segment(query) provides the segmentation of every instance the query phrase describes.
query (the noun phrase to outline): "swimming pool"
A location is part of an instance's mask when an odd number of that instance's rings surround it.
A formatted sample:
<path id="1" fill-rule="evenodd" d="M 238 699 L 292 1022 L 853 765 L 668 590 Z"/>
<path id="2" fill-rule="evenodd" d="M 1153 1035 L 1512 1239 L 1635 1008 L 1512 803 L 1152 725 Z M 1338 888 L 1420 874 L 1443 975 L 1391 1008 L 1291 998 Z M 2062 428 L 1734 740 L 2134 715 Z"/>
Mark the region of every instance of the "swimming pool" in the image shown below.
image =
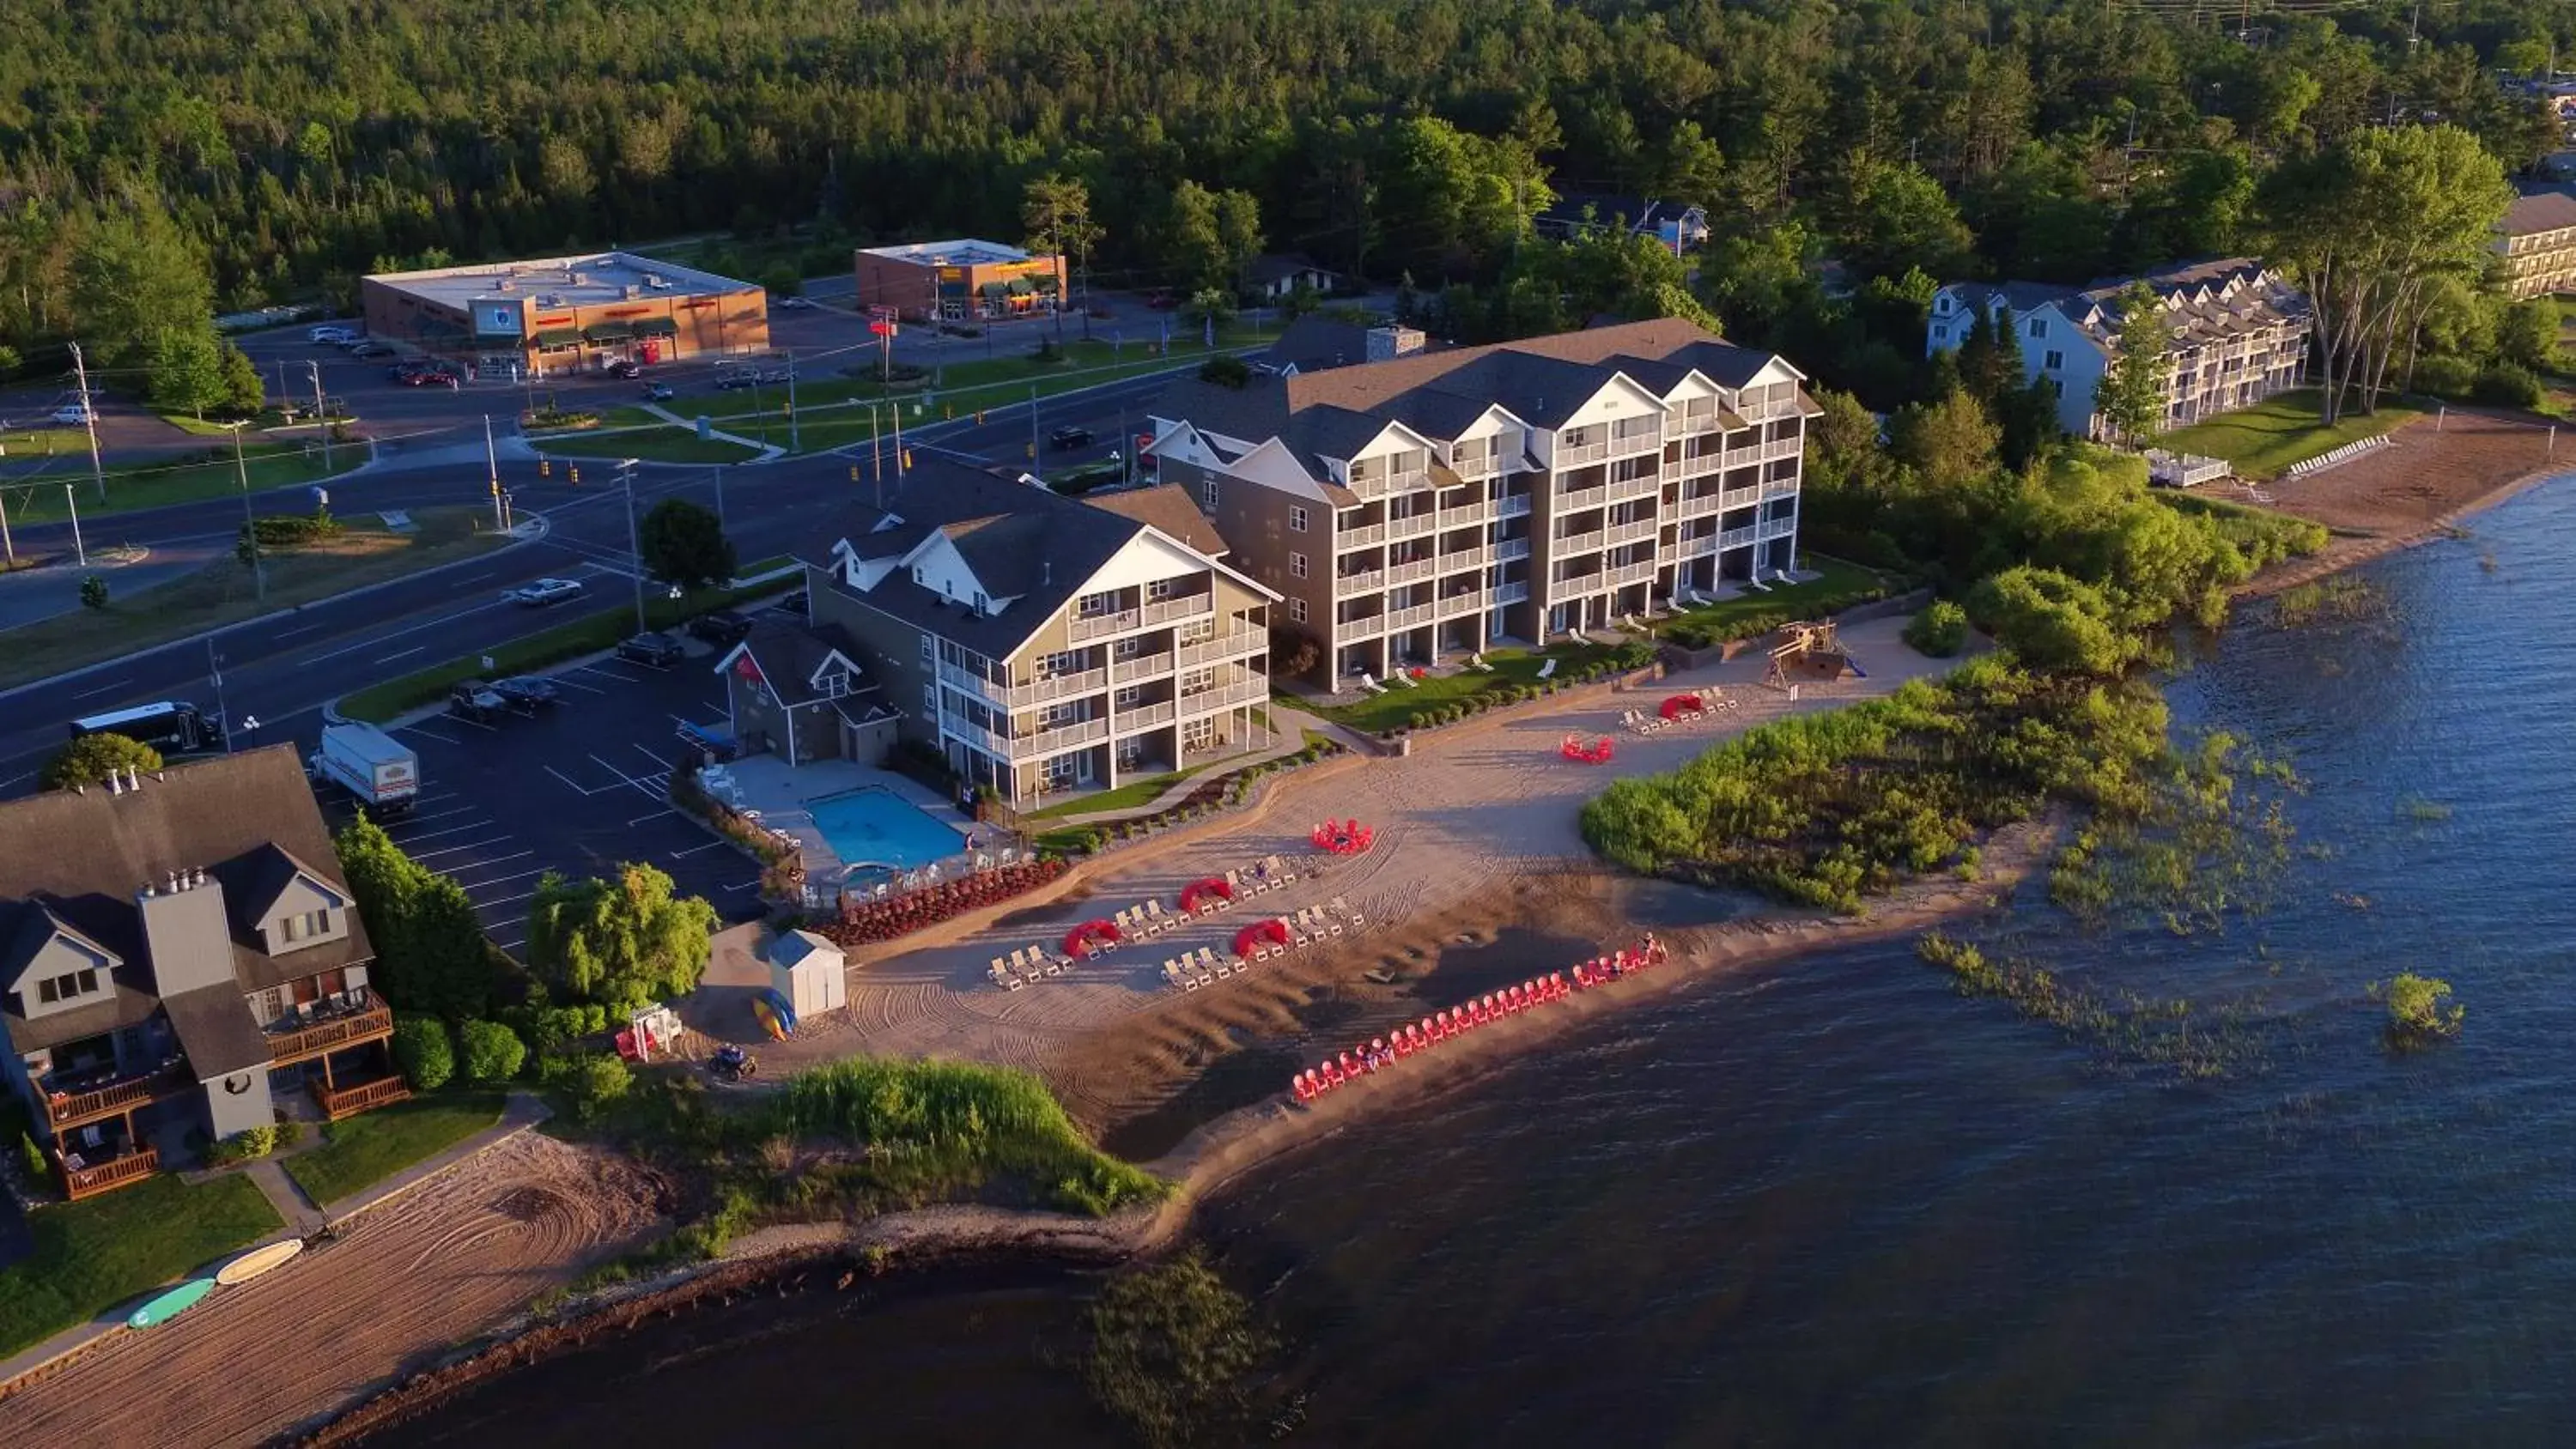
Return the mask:
<path id="1" fill-rule="evenodd" d="M 846 865 L 877 863 L 911 870 L 960 852 L 965 844 L 961 833 L 886 789 L 870 787 L 809 801 L 807 806 L 815 827 Z"/>

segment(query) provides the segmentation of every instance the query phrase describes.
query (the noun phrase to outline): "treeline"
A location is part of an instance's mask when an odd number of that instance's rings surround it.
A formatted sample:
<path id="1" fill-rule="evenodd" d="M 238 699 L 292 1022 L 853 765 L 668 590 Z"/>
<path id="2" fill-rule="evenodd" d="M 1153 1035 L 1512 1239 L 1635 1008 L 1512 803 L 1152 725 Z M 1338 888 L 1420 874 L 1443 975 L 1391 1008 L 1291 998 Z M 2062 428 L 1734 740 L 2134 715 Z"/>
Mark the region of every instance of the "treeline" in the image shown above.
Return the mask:
<path id="1" fill-rule="evenodd" d="M 2441 117 L 2517 168 L 2557 143 L 2543 110 L 2500 87 L 2494 68 L 2529 71 L 2576 47 L 2569 0 L 2466 0 L 2411 16 L 2393 2 L 2310 17 L 2262 12 L 2239 38 L 2234 7 L 2198 24 L 2104 1 L 1602 0 L 926 0 L 866 6 L 819 0 L 722 7 L 699 0 L 565 0 L 533 7 L 480 0 L 224 0 L 179 8 L 140 0 L 0 0 L 0 346 L 33 347 L 91 330 L 75 281 L 84 249 L 105 226 L 167 216 L 225 309 L 310 293 L 382 262 L 497 256 L 713 230 L 750 234 L 818 221 L 859 240 L 960 232 L 1019 239 L 1025 182 L 1058 171 L 1089 184 L 1104 274 L 1153 274 L 1171 261 L 1157 235 L 1185 184 L 1251 199 L 1266 243 L 1389 280 L 1493 283 L 1527 214 L 1558 192 L 1616 189 L 1712 205 L 1732 243 L 1798 256 L 1808 235 L 1867 275 L 1942 246 L 1991 271 L 2066 280 L 2230 245 L 2252 174 L 2375 124 Z"/>

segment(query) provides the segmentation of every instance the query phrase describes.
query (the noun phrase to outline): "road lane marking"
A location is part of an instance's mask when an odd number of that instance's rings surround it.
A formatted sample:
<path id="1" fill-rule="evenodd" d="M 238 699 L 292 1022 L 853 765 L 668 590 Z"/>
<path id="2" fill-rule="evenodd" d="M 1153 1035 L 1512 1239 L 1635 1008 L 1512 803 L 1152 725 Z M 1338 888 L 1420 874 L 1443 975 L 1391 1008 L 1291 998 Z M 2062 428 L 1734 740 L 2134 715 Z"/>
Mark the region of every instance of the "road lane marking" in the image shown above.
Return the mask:
<path id="1" fill-rule="evenodd" d="M 418 646 L 376 659 L 372 663 L 380 665 L 427 652 L 427 645 Z"/>
<path id="2" fill-rule="evenodd" d="M 70 697 L 76 700 L 85 699 L 131 687 L 131 676 L 96 688 L 75 694 Z"/>
<path id="3" fill-rule="evenodd" d="M 323 624 L 312 624 L 289 630 L 279 631 L 273 638 L 280 641 L 299 635 L 318 631 L 329 626 Z"/>
<path id="4" fill-rule="evenodd" d="M 720 838 L 693 847 L 672 850 L 668 853 L 671 859 L 682 859 L 710 849 L 718 848 L 731 842 Z"/>

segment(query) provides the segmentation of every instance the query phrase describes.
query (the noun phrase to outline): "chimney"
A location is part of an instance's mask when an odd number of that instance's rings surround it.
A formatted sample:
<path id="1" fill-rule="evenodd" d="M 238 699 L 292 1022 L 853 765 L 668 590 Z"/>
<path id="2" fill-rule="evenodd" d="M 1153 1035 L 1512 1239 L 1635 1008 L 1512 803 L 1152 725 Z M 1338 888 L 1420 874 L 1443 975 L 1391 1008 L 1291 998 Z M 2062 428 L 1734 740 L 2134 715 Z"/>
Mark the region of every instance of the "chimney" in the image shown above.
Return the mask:
<path id="1" fill-rule="evenodd" d="M 205 885 L 201 872 L 172 873 L 173 890 L 156 896 L 147 892 L 136 899 L 144 943 L 160 995 L 170 997 L 192 989 L 221 985 L 238 988 L 233 970 L 232 930 L 220 886 Z M 188 888 L 177 887 L 184 880 Z"/>
<path id="2" fill-rule="evenodd" d="M 164 894 L 175 894 L 180 888 L 180 875 L 176 872 L 165 872 Z"/>
<path id="3" fill-rule="evenodd" d="M 123 794 L 123 777 L 116 769 L 112 768 L 108 783 L 111 796 L 115 796 Z"/>

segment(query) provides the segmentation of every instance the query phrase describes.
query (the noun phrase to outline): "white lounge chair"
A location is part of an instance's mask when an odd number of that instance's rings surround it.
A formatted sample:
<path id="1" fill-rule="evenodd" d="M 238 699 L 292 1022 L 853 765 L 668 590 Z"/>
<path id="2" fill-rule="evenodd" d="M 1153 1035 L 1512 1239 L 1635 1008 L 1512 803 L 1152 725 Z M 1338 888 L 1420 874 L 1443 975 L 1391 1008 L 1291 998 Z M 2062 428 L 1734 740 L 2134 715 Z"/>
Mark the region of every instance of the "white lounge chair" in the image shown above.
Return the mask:
<path id="1" fill-rule="evenodd" d="M 1358 673 L 1359 687 L 1363 693 L 1374 694 L 1384 692 L 1384 687 L 1377 682 L 1370 672 L 1363 670 Z"/>
<path id="2" fill-rule="evenodd" d="M 1555 671 L 1558 662 L 1557 658 L 1551 656 L 1545 660 L 1541 668 L 1535 677 L 1540 680 L 1549 680 Z"/>
<path id="3" fill-rule="evenodd" d="M 1466 662 L 1466 667 L 1477 672 L 1492 672 L 1493 667 L 1485 658 L 1479 650 L 1471 654 Z"/>
<path id="4" fill-rule="evenodd" d="M 1360 911 L 1348 905 L 1344 897 L 1337 895 L 1328 902 L 1329 908 L 1340 912 L 1355 933 L 1366 929 L 1366 920 Z"/>
<path id="5" fill-rule="evenodd" d="M 1569 638 L 1576 643 L 1587 646 L 1591 646 L 1593 642 L 1581 628 L 1570 628 L 1567 632 Z"/>
<path id="6" fill-rule="evenodd" d="M 1389 675 L 1389 684 L 1409 689 L 1417 687 L 1416 681 L 1411 678 L 1408 671 L 1400 667 Z"/>
<path id="7" fill-rule="evenodd" d="M 1297 872 L 1279 855 L 1273 854 L 1262 862 L 1266 875 L 1278 885 L 1283 886 L 1294 882 L 1298 877 Z"/>
<path id="8" fill-rule="evenodd" d="M 1042 948 L 1034 948 L 1043 962 L 1043 975 L 1052 976 L 1061 974 L 1073 964 L 1072 957 L 1051 953 Z"/>

